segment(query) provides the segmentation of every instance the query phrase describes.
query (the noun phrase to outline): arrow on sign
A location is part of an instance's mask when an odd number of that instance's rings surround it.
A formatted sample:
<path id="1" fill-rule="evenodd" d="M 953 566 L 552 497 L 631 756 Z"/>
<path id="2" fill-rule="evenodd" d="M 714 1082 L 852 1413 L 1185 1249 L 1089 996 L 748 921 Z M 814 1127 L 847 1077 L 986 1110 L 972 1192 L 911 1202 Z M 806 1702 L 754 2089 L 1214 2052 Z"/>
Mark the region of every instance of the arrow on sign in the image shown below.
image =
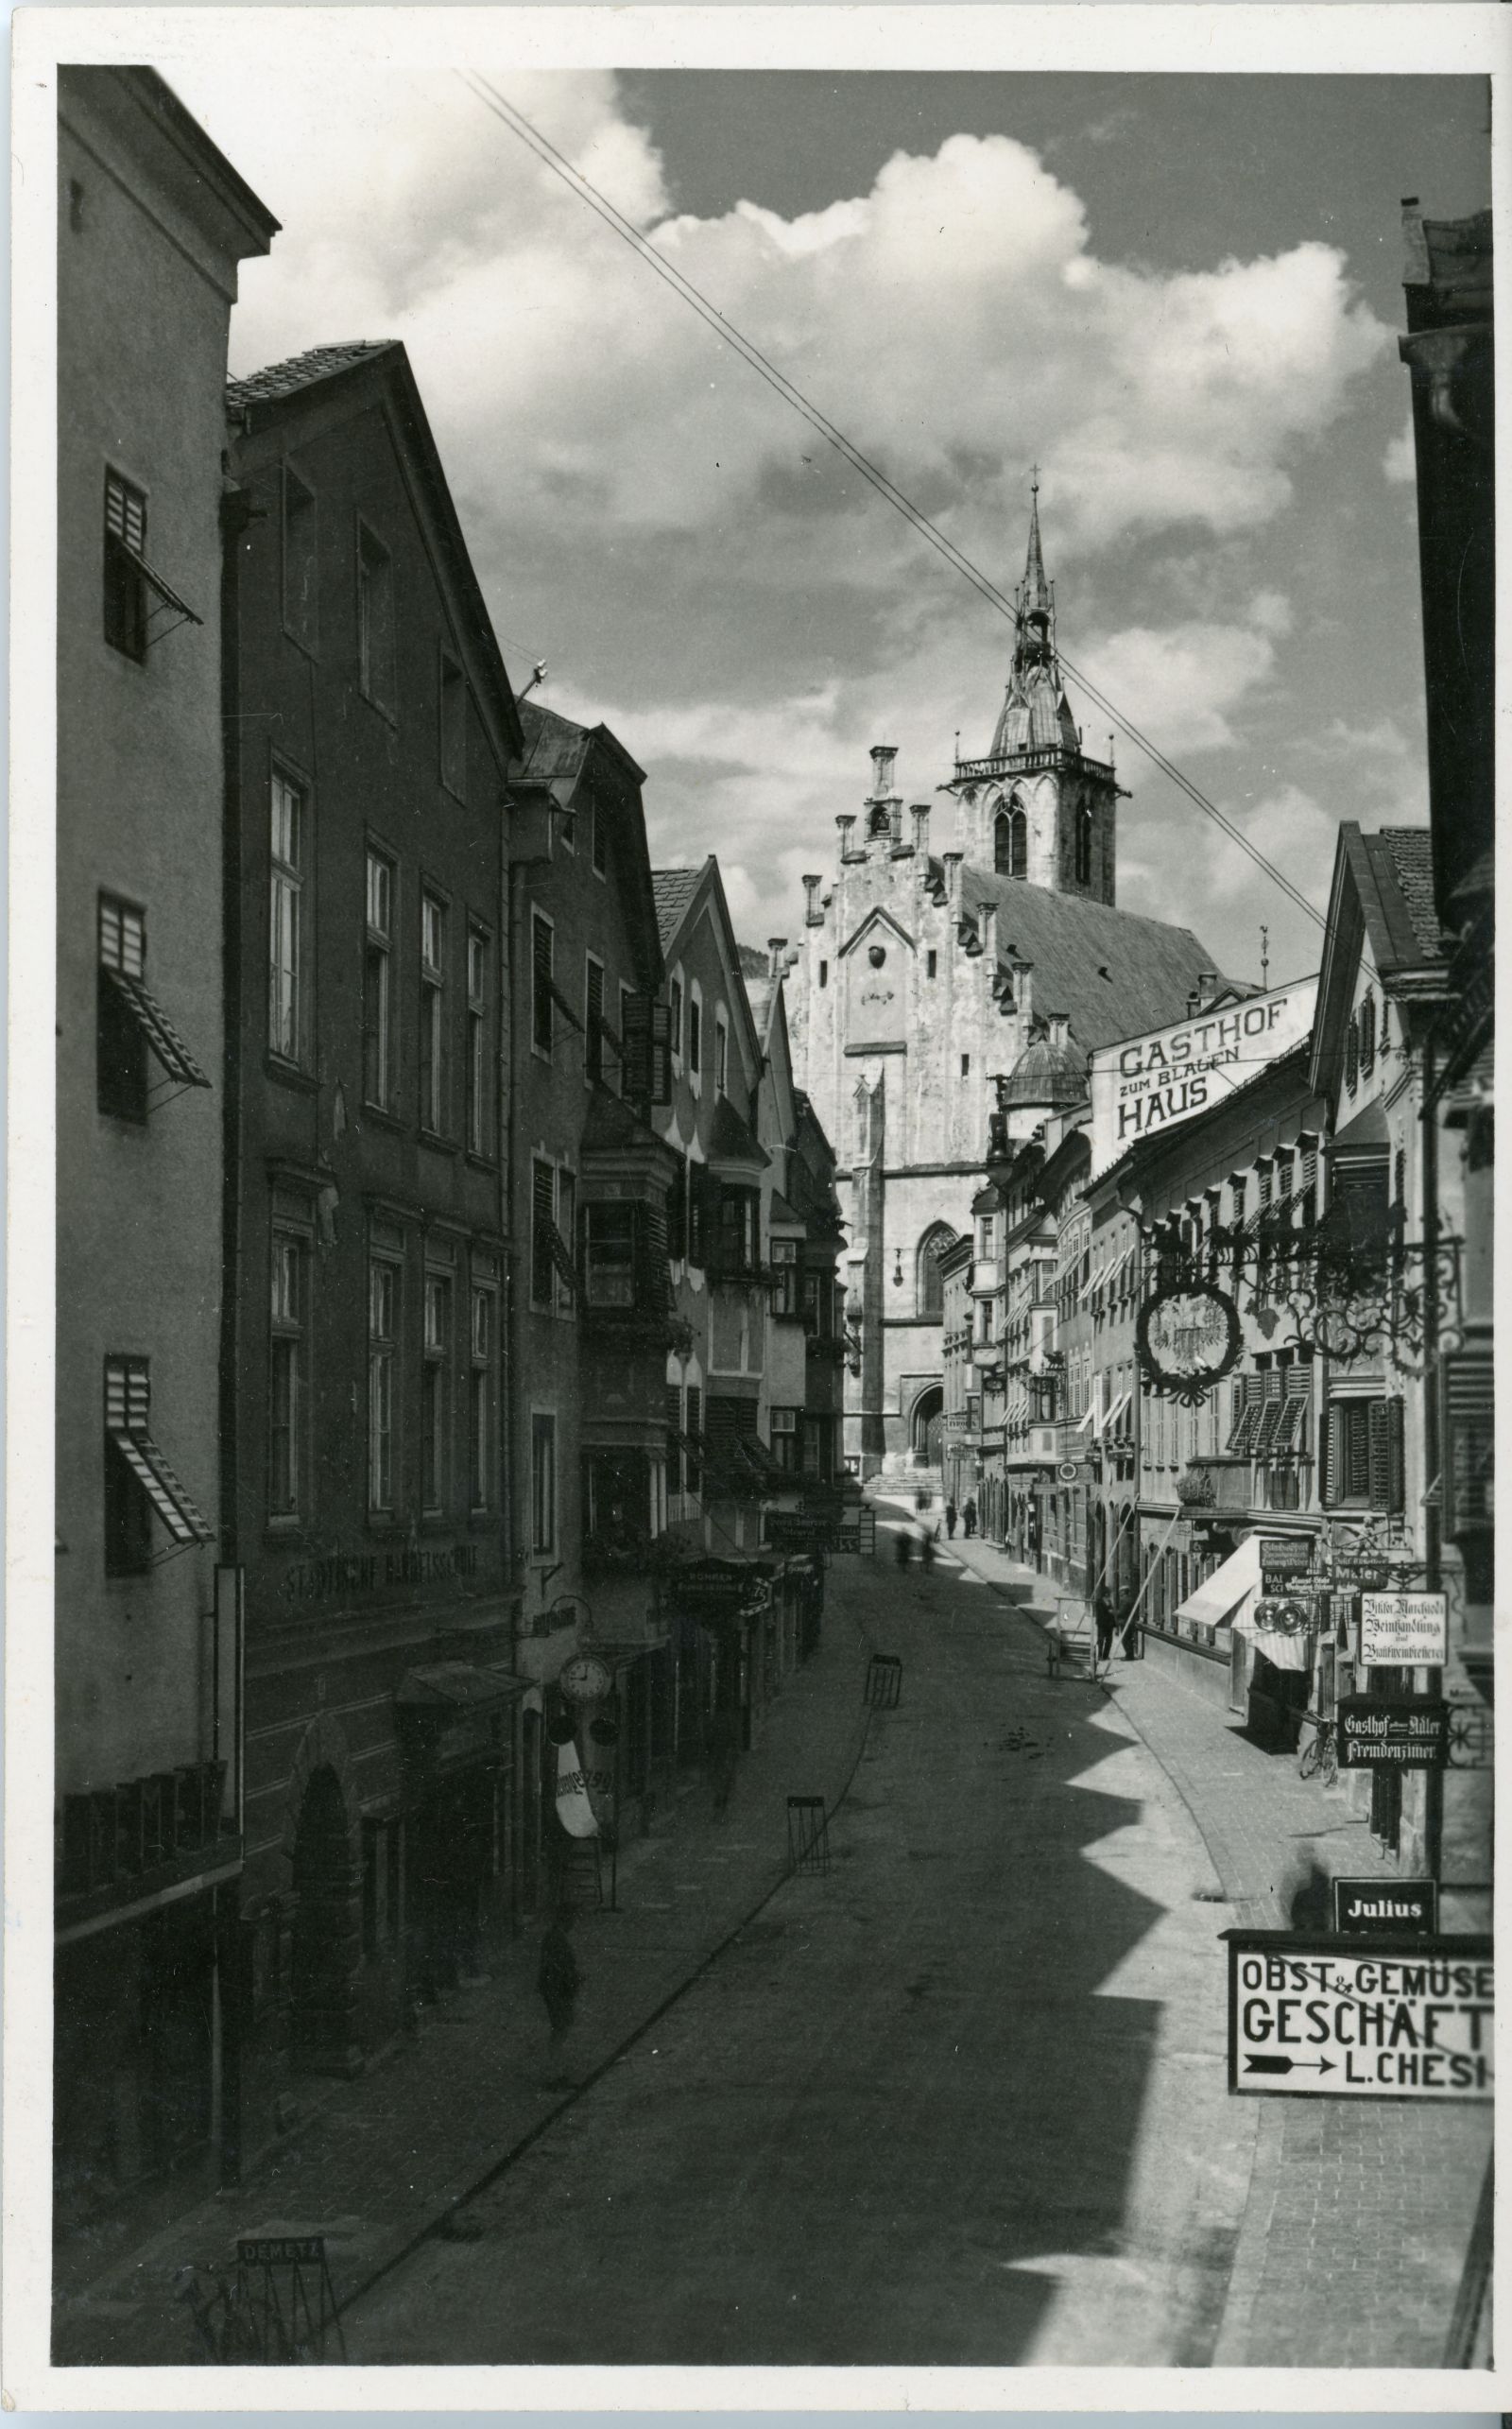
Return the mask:
<path id="1" fill-rule="evenodd" d="M 1250 2072 L 1283 2076 L 1295 2071 L 1334 2072 L 1334 2062 L 1322 2059 L 1315 2061 L 1299 2061 L 1284 2056 L 1276 2056 L 1246 2054 L 1246 2066 Z"/>

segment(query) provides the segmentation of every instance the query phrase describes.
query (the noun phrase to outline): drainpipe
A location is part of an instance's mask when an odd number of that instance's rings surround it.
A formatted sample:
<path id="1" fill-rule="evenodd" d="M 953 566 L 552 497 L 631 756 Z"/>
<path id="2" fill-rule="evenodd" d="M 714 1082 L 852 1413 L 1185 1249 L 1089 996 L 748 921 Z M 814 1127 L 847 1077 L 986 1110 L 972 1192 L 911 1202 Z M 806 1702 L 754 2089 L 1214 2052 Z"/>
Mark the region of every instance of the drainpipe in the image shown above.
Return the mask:
<path id="1" fill-rule="evenodd" d="M 1432 1490 L 1424 1512 L 1425 1587 L 1431 1593 L 1442 1589 L 1442 1452 L 1439 1418 L 1439 1326 L 1437 1298 L 1437 1259 L 1440 1240 L 1435 1038 L 1431 1028 L 1422 1050 L 1422 1158 L 1423 1250 L 1426 1281 L 1423 1325 L 1423 1432 L 1425 1471 Z M 1432 1766 L 1424 1772 L 1423 1844 L 1430 1877 L 1438 1882 L 1442 1876 L 1443 1775 Z M 1424 1692 L 1435 1697 L 1443 1693 L 1444 1672 L 1433 1667 L 1423 1673 Z"/>

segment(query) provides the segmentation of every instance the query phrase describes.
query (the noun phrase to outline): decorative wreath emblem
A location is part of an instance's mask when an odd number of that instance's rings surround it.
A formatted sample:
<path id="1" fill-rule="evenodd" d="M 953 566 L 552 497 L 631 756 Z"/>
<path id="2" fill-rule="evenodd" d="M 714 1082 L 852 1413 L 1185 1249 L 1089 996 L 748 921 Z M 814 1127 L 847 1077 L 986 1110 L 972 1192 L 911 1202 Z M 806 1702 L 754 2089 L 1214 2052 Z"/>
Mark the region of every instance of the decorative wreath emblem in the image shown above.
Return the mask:
<path id="1" fill-rule="evenodd" d="M 1242 1331 L 1238 1308 L 1232 1298 L 1210 1283 L 1186 1283 L 1157 1290 L 1140 1308 L 1136 1328 L 1136 1352 L 1140 1366 L 1160 1395 L 1190 1406 L 1198 1404 L 1237 1362 L 1242 1347 Z"/>

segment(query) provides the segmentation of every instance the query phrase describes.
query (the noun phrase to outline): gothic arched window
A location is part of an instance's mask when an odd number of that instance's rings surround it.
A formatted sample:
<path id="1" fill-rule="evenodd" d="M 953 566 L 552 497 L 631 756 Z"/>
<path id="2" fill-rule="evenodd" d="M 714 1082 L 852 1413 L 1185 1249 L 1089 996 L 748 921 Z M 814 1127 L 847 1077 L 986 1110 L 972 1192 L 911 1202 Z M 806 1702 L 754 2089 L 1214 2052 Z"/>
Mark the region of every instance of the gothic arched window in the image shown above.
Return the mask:
<path id="1" fill-rule="evenodd" d="M 1092 854 L 1092 817 L 1090 810 L 1082 810 L 1076 818 L 1074 855 L 1075 882 L 1085 885 L 1091 884 Z"/>
<path id="2" fill-rule="evenodd" d="M 929 1227 L 919 1241 L 916 1262 L 916 1312 L 921 1318 L 940 1318 L 943 1313 L 943 1281 L 939 1271 L 938 1259 L 955 1243 L 956 1235 L 946 1223 L 938 1222 Z"/>
<path id="3" fill-rule="evenodd" d="M 1027 874 L 1027 818 L 1022 806 L 1000 810 L 994 823 L 994 866 L 996 872 L 1025 880 Z"/>

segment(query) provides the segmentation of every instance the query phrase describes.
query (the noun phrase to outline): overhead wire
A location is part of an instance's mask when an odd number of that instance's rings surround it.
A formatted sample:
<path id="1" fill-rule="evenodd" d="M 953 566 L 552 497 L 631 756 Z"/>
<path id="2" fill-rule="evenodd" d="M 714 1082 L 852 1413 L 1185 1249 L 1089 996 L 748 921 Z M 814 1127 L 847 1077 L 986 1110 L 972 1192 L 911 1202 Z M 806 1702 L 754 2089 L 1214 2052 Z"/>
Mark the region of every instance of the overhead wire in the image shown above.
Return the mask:
<path id="1" fill-rule="evenodd" d="M 984 599 L 1018 628 L 1022 620 L 1017 605 L 801 390 L 608 199 L 531 120 L 474 69 L 455 70 L 468 90 L 600 217 L 700 319 L 827 441 Z M 1059 662 L 1116 728 L 1315 924 L 1327 930 L 1327 919 L 1245 833 L 1057 646 Z"/>

